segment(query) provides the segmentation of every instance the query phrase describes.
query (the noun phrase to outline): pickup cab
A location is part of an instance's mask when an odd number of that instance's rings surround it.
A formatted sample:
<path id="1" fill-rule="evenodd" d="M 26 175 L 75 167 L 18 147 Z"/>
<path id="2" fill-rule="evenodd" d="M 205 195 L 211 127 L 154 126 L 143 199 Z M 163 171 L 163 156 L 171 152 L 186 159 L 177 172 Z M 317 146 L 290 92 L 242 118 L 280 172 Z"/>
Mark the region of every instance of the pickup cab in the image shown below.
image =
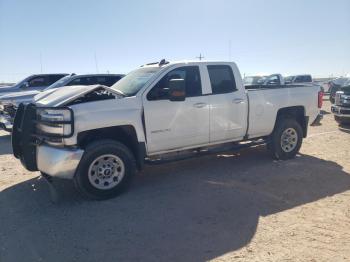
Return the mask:
<path id="1" fill-rule="evenodd" d="M 31 171 L 41 171 L 45 178 L 55 177 L 72 179 L 77 189 L 85 196 L 96 199 L 106 199 L 116 196 L 126 189 L 135 173 L 143 167 L 145 162 L 176 153 L 180 154 L 191 151 L 197 152 L 229 144 L 260 140 L 264 141 L 274 158 L 283 160 L 292 158 L 298 153 L 309 126 L 316 118 L 323 102 L 317 87 L 289 86 L 271 89 L 245 89 L 238 67 L 232 62 L 169 62 L 162 60 L 161 62 L 148 64 L 131 72 L 113 86 L 63 87 L 33 104 L 19 106 L 14 123 L 12 142 L 14 156 L 20 159 L 25 168 Z"/>

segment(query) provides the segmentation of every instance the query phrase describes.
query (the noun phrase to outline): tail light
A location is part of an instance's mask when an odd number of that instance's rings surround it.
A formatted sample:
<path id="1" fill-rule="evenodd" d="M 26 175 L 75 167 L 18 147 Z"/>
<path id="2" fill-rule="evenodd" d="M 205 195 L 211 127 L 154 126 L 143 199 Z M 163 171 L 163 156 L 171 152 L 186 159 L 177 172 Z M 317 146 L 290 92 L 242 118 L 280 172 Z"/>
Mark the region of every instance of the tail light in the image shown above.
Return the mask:
<path id="1" fill-rule="evenodd" d="M 322 108 L 323 102 L 323 97 L 324 93 L 321 91 L 319 91 L 318 94 L 318 108 Z"/>

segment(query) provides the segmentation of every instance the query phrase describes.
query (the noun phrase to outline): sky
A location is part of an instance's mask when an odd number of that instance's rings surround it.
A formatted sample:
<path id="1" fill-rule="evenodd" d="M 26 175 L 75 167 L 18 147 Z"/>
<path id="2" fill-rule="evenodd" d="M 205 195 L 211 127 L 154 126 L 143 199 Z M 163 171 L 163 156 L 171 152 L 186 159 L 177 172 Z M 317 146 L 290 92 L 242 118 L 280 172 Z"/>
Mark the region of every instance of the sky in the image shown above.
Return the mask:
<path id="1" fill-rule="evenodd" d="M 170 61 L 179 60 L 196 60 L 201 53 L 205 60 L 228 61 L 236 62 L 243 75 L 281 73 L 285 75 L 307 73 L 317 77 L 338 76 L 350 73 L 350 0 L 217 0 L 179 0 L 175 1 L 157 0 L 127 0 L 123 1 L 107 0 L 30 0 L 0 0 L 0 82 L 7 81 L 15 82 L 33 73 L 52 73 L 56 72 L 79 73 L 127 73 L 143 64 L 160 60 L 164 58 Z"/>

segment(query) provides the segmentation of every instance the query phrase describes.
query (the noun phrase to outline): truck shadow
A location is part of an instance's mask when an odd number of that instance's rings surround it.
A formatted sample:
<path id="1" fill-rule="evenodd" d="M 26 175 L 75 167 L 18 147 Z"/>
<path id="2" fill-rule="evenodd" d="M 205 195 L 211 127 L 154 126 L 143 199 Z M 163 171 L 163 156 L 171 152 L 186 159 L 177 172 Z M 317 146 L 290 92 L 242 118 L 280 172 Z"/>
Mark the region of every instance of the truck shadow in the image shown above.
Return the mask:
<path id="1" fill-rule="evenodd" d="M 0 136 L 0 145 L 1 143 L 0 151 L 0 155 L 11 154 L 12 154 L 11 141 L 11 135 L 4 135 Z"/>
<path id="2" fill-rule="evenodd" d="M 346 191 L 350 189 L 350 176 L 337 163 L 320 159 L 306 155 L 301 155 L 291 161 L 273 161 L 263 148 L 246 149 L 240 153 L 225 153 L 156 166 L 148 166 L 136 179 L 129 192 L 115 199 L 101 202 L 82 200 L 75 192 L 70 181 L 60 181 L 57 186 L 62 198 L 56 205 L 50 202 L 46 183 L 41 179 L 32 179 L 4 190 L 0 194 L 0 251 L 0 261 L 18 261 L 25 255 L 27 261 L 70 261 L 75 259 L 81 261 L 203 261 L 215 258 L 243 247 L 249 243 L 256 231 L 260 216 L 266 216 L 325 198 Z"/>

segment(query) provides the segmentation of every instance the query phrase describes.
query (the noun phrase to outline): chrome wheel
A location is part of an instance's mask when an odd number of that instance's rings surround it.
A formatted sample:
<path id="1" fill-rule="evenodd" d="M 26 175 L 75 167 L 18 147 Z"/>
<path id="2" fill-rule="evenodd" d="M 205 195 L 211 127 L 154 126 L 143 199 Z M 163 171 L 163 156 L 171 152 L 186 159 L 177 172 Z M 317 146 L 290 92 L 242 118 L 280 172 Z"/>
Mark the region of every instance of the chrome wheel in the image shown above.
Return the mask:
<path id="1" fill-rule="evenodd" d="M 283 151 L 288 153 L 289 152 L 293 151 L 296 147 L 298 143 L 298 136 L 297 131 L 293 128 L 286 128 L 288 129 L 284 130 L 281 136 L 281 147 Z"/>
<path id="2" fill-rule="evenodd" d="M 125 174 L 125 167 L 123 162 L 118 156 L 114 155 L 102 155 L 95 159 L 90 165 L 88 171 L 88 177 L 91 185 L 98 189 L 103 190 L 107 190 L 112 188 L 118 185 L 122 180 Z"/>

